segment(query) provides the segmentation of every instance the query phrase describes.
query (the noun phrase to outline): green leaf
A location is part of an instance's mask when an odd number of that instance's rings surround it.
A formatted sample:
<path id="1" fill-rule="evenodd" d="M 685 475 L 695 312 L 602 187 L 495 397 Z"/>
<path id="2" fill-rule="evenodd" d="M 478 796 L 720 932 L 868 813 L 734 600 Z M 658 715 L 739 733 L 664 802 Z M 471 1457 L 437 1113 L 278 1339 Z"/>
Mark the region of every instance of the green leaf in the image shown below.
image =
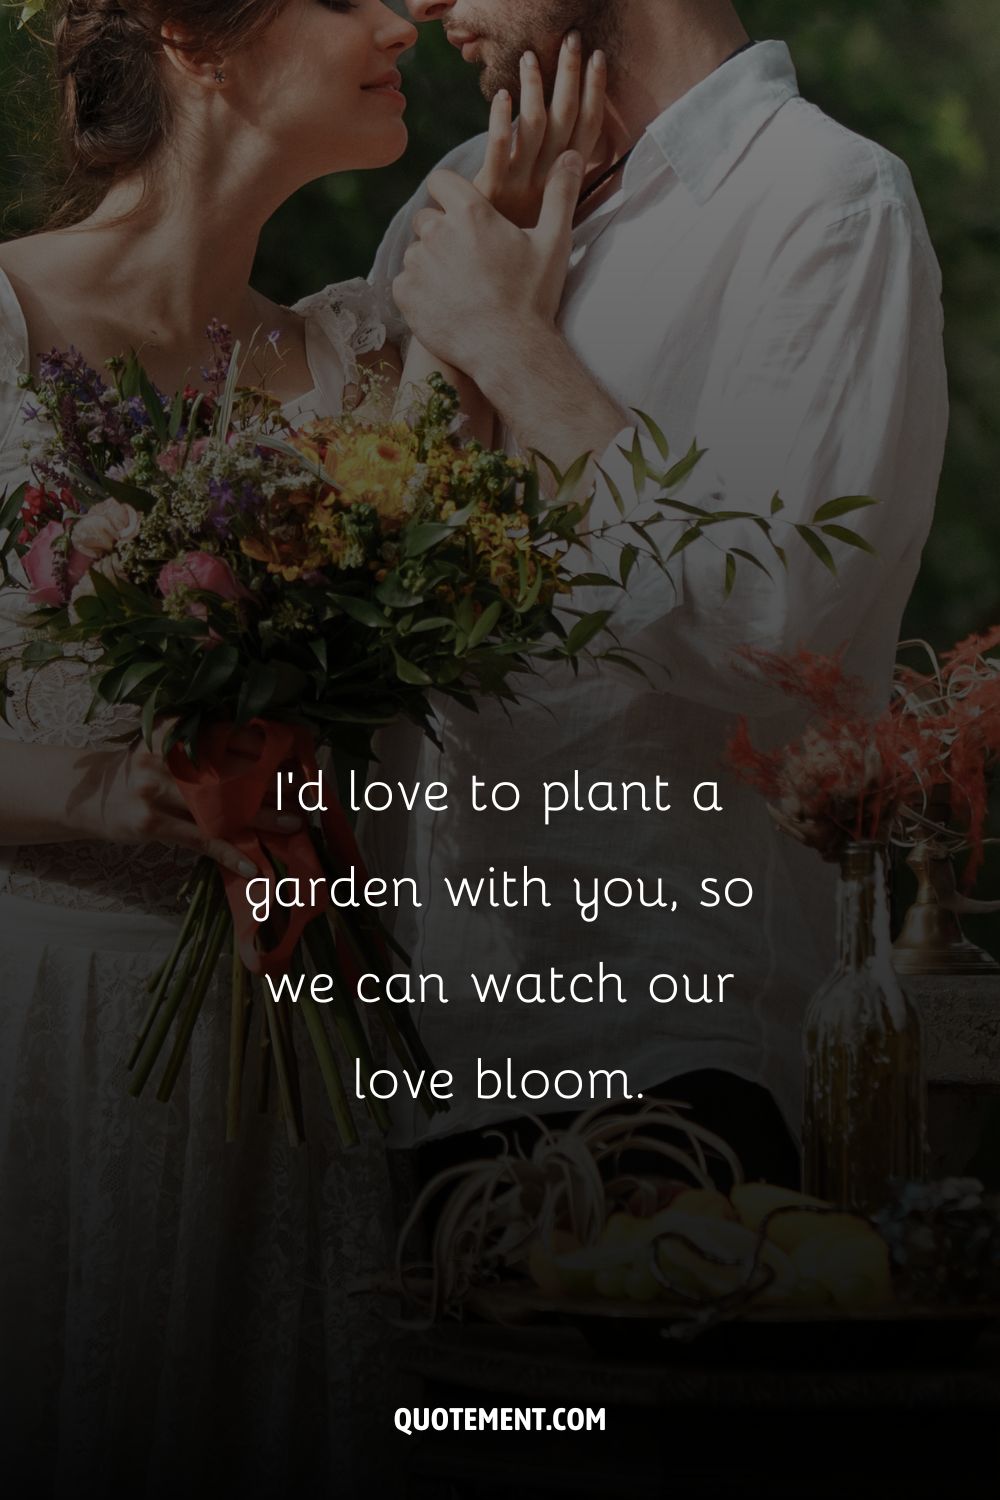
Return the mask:
<path id="1" fill-rule="evenodd" d="M 730 549 L 734 555 L 751 564 L 761 571 L 771 580 L 772 574 L 764 564 L 754 555 L 748 551 L 738 547 Z"/>
<path id="2" fill-rule="evenodd" d="M 623 652 L 618 650 L 610 650 L 600 653 L 598 660 L 604 662 L 611 662 L 629 670 L 649 683 L 649 676 L 639 663 L 631 658 Z"/>
<path id="3" fill-rule="evenodd" d="M 627 586 L 628 580 L 637 560 L 638 550 L 634 545 L 629 544 L 622 548 L 619 561 L 619 574 L 622 587 Z"/>
<path id="4" fill-rule="evenodd" d="M 664 462 L 668 462 L 670 455 L 670 449 L 668 441 L 662 431 L 653 419 L 648 414 L 637 408 L 630 409 L 639 417 L 647 429 Z"/>
<path id="5" fill-rule="evenodd" d="M 393 570 L 375 591 L 377 600 L 391 608 L 409 609 L 424 602 L 422 592 L 415 591 L 404 584 L 398 572 Z"/>
<path id="6" fill-rule="evenodd" d="M 101 479 L 101 488 L 111 497 L 122 503 L 131 505 L 134 509 L 141 513 L 147 513 L 155 503 L 155 497 L 147 491 L 133 485 L 113 479 L 105 475 Z"/>
<path id="7" fill-rule="evenodd" d="M 583 616 L 570 631 L 565 644 L 566 653 L 571 656 L 575 656 L 596 636 L 603 631 L 612 614 L 611 610 L 601 610 Z"/>
<path id="8" fill-rule="evenodd" d="M 853 547 L 863 551 L 873 556 L 877 556 L 877 550 L 869 541 L 854 530 L 834 524 L 829 524 L 821 527 L 822 533 Z"/>
<path id="9" fill-rule="evenodd" d="M 169 427 L 168 420 L 163 408 L 162 401 L 142 365 L 138 366 L 138 379 L 139 393 L 148 414 L 155 433 L 161 444 L 166 444 L 169 439 Z"/>
<path id="10" fill-rule="evenodd" d="M 624 517 L 626 508 L 624 500 L 619 487 L 607 472 L 600 464 L 596 466 L 608 489 L 619 515 Z"/>
<path id="11" fill-rule="evenodd" d="M 579 456 L 561 476 L 555 496 L 551 503 L 551 508 L 570 503 L 575 499 L 575 495 L 591 457 L 591 453 L 587 452 Z"/>
<path id="12" fill-rule="evenodd" d="M 333 603 L 346 615 L 357 622 L 370 628 L 381 628 L 387 624 L 386 614 L 368 600 L 347 595 L 329 594 L 328 599 Z"/>
<path id="13" fill-rule="evenodd" d="M 421 555 L 442 541 L 451 537 L 454 529 L 450 524 L 430 522 L 411 526 L 405 532 L 404 551 L 406 558 L 414 558 Z"/>
<path id="14" fill-rule="evenodd" d="M 27 25 L 44 10 L 48 0 L 24 0 L 18 23 L 18 30 Z"/>
<path id="15" fill-rule="evenodd" d="M 431 686 L 434 680 L 423 670 L 399 655 L 395 648 L 393 652 L 397 676 L 403 682 L 413 686 Z"/>
<path id="16" fill-rule="evenodd" d="M 43 666 L 63 656 L 62 648 L 58 645 L 51 642 L 41 641 L 33 641 L 26 646 L 21 657 L 21 662 L 24 667 L 38 667 Z"/>
<path id="17" fill-rule="evenodd" d="M 230 682 L 240 663 L 240 653 L 235 646 L 223 643 L 207 649 L 194 674 L 184 698 L 184 702 L 197 702 L 213 698 Z"/>
<path id="18" fill-rule="evenodd" d="M 28 486 L 25 482 L 8 495 L 5 494 L 0 511 L 0 533 L 12 532 L 22 510 L 25 492 Z"/>
<path id="19" fill-rule="evenodd" d="M 542 507 L 540 485 L 538 476 L 537 467 L 533 465 L 529 470 L 524 481 L 521 503 L 521 507 L 529 517 L 534 518 L 540 514 Z"/>
<path id="20" fill-rule="evenodd" d="M 825 503 L 817 509 L 812 518 L 813 523 L 818 523 L 834 519 L 850 512 L 877 505 L 880 501 L 868 496 L 843 496 Z"/>
<path id="21" fill-rule="evenodd" d="M 667 557 L 667 562 L 678 555 L 700 538 L 702 534 L 700 525 L 692 524 L 681 536 L 674 545 Z"/>
<path id="22" fill-rule="evenodd" d="M 500 618 L 503 608 L 503 601 L 496 600 L 483 610 L 468 637 L 468 650 L 472 650 L 485 640 L 495 627 Z"/>
<path id="23" fill-rule="evenodd" d="M 784 502 L 778 492 L 775 492 L 770 505 L 770 513 L 773 517 L 785 509 Z"/>
<path id="24" fill-rule="evenodd" d="M 536 568 L 535 578 L 525 594 L 520 597 L 514 607 L 517 614 L 524 614 L 534 608 L 540 595 L 543 581 L 543 576 L 541 568 Z"/>
<path id="25" fill-rule="evenodd" d="M 786 552 L 775 540 L 769 523 L 762 518 L 757 517 L 755 523 L 766 538 L 769 544 L 779 559 L 783 567 L 787 570 L 788 565 Z"/>
<path id="26" fill-rule="evenodd" d="M 263 714 L 271 705 L 278 685 L 278 672 L 275 666 L 269 663 L 251 665 L 242 684 L 237 702 L 236 717 L 237 723 L 244 723 Z"/>
<path id="27" fill-rule="evenodd" d="M 152 743 L 159 693 L 157 689 L 150 695 L 143 707 L 141 721 L 142 735 L 148 749 L 152 749 Z"/>
<path id="28" fill-rule="evenodd" d="M 186 405 L 183 391 L 178 391 L 172 404 L 168 427 L 168 436 L 171 441 L 175 441 L 179 433 Z"/>
<path id="29" fill-rule="evenodd" d="M 681 484 L 698 465 L 707 450 L 699 449 L 694 441 L 686 456 L 663 476 L 661 482 L 664 489 L 669 490 Z"/>
<path id="30" fill-rule="evenodd" d="M 833 576 L 837 574 L 836 564 L 832 554 L 819 535 L 806 525 L 796 525 L 795 529 L 816 556 Z"/>
<path id="31" fill-rule="evenodd" d="M 679 501 L 668 496 L 664 495 L 656 497 L 656 503 L 664 508 L 678 511 L 685 515 L 707 519 L 711 519 L 711 513 L 704 508 L 688 503 Z"/>
<path id="32" fill-rule="evenodd" d="M 419 634 L 442 630 L 455 630 L 455 621 L 444 616 L 430 616 L 417 621 L 412 627 L 411 634 Z"/>
<path id="33" fill-rule="evenodd" d="M 127 663 L 101 679 L 101 695 L 113 703 L 122 703 L 139 687 L 155 674 L 161 675 L 166 671 L 163 662 L 147 662 L 139 661 Z"/>
<path id="34" fill-rule="evenodd" d="M 645 457 L 643 453 L 638 430 L 633 434 L 633 443 L 630 451 L 618 445 L 618 450 L 631 466 L 634 492 L 637 499 L 642 495 L 648 475 L 648 469 Z"/>
<path id="35" fill-rule="evenodd" d="M 732 592 L 735 583 L 737 571 L 737 564 L 736 559 L 732 552 L 727 552 L 725 562 L 724 598 L 729 598 Z"/>

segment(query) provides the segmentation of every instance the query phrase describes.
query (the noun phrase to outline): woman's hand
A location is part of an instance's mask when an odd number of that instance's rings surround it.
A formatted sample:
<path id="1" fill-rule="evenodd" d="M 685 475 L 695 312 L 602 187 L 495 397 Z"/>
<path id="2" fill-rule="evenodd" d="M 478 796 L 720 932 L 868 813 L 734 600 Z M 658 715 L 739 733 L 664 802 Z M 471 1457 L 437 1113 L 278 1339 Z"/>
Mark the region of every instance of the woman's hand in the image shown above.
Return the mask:
<path id="1" fill-rule="evenodd" d="M 125 747 L 85 753 L 76 763 L 80 775 L 67 800 L 67 818 L 80 837 L 90 837 L 128 845 L 159 843 L 174 845 L 208 857 L 239 876 L 249 878 L 261 872 L 236 848 L 223 840 L 205 838 L 199 830 L 168 767 L 162 749 L 168 726 L 163 722 L 157 727 L 152 751 L 143 742 Z M 256 833 L 293 832 L 303 824 L 301 817 L 264 808 L 249 828 Z M 235 734 L 230 743 L 230 751 L 254 760 L 258 746 L 251 730 L 243 738 Z"/>
<path id="2" fill-rule="evenodd" d="M 498 359 L 521 366 L 524 344 L 534 332 L 553 333 L 572 246 L 572 222 L 584 168 L 578 152 L 565 152 L 548 176 L 537 226 L 527 230 L 517 228 L 496 211 L 468 179 L 440 168 L 427 179 L 428 193 L 439 207 L 420 210 L 413 219 L 415 238 L 405 253 L 402 270 L 393 283 L 393 296 L 414 334 L 433 353 L 464 372 L 483 389 L 479 371 L 489 371 Z"/>
<path id="3" fill-rule="evenodd" d="M 516 133 L 511 122 L 511 96 L 504 89 L 495 96 L 492 104 L 485 161 L 473 184 L 502 215 L 520 228 L 533 228 L 538 222 L 546 180 L 556 162 L 568 149 L 579 153 L 586 167 L 598 142 L 604 119 L 607 72 L 604 54 L 597 50 L 584 65 L 579 34 L 573 31 L 563 40 L 550 107 L 546 109 L 541 71 L 533 52 L 522 55 L 520 71 L 521 97 Z"/>

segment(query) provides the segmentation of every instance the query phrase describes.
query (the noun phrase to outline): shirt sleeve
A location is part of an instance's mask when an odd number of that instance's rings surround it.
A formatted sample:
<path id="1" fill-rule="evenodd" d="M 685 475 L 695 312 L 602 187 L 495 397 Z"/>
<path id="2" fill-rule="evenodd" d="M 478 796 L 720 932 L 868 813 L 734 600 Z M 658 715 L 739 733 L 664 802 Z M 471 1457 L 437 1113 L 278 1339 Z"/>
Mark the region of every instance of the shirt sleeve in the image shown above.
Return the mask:
<path id="1" fill-rule="evenodd" d="M 642 558 L 615 613 L 619 637 L 667 666 L 671 691 L 717 707 L 767 713 L 787 706 L 751 677 L 737 649 L 747 644 L 775 651 L 831 651 L 848 646 L 882 594 L 913 578 L 930 524 L 947 428 L 947 387 L 943 356 L 940 275 L 923 226 L 906 203 L 889 200 L 864 207 L 831 223 L 802 222 L 751 285 L 730 288 L 693 435 L 705 454 L 675 497 L 710 511 L 751 510 L 769 519 L 774 541 L 787 552 L 787 570 L 756 521 L 719 522 L 669 563 L 669 577 Z M 810 524 L 821 505 L 841 496 L 871 496 L 880 503 L 818 522 L 818 539 L 835 561 L 834 577 L 795 527 Z M 604 454 L 600 464 L 631 505 L 635 495 L 629 428 Z M 689 523 L 670 509 L 653 533 L 666 554 Z M 876 556 L 848 545 L 823 523 L 859 532 Z M 594 509 L 601 520 L 615 516 L 611 490 L 601 482 Z M 661 472 L 664 465 L 650 437 L 639 430 L 646 457 Z M 646 408 L 655 417 L 657 399 L 667 408 L 670 393 L 655 390 Z M 655 513 L 657 488 L 649 484 L 641 510 Z M 727 595 L 726 553 L 735 572 Z M 784 507 L 771 516 L 771 501 L 777 492 Z"/>
<path id="2" fill-rule="evenodd" d="M 404 256 L 413 237 L 412 222 L 416 213 L 433 202 L 423 182 L 415 193 L 393 218 L 378 248 L 368 279 L 373 291 L 381 319 L 385 326 L 388 340 L 404 353 L 409 340 L 409 331 L 392 295 L 392 282 L 402 269 Z M 486 135 L 481 135 L 456 147 L 438 163 L 438 169 L 451 170 L 471 179 L 478 172 L 484 158 Z"/>

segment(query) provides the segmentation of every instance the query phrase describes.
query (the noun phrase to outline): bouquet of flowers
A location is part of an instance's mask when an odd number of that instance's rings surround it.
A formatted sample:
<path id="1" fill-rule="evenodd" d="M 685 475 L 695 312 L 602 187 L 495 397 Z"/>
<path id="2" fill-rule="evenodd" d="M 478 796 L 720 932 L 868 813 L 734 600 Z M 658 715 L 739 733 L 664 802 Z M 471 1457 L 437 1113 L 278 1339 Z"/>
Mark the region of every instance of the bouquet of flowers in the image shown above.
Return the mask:
<path id="1" fill-rule="evenodd" d="M 849 840 L 893 841 L 908 847 L 938 836 L 950 851 L 972 850 L 965 877 L 971 884 L 982 863 L 989 800 L 988 783 L 1000 760 L 1000 627 L 971 637 L 939 657 L 923 642 L 904 642 L 900 654 L 919 646 L 930 669 L 920 670 L 899 661 L 890 704 L 877 718 L 868 711 L 866 685 L 845 673 L 840 657 L 803 652 L 784 656 L 747 648 L 744 655 L 755 671 L 812 712 L 802 735 L 784 747 L 766 751 L 753 745 L 745 718 L 739 723 L 729 743 L 729 759 L 741 778 L 767 796 L 773 818 L 786 831 L 832 860 Z"/>
<path id="2" fill-rule="evenodd" d="M 404 714 L 431 731 L 431 689 L 472 707 L 484 696 L 514 701 L 510 679 L 540 657 L 574 660 L 606 625 L 609 611 L 578 612 L 564 624 L 553 607 L 575 582 L 569 559 L 584 511 L 566 488 L 545 505 L 533 469 L 505 455 L 455 443 L 457 408 L 453 392 L 436 380 L 412 422 L 344 417 L 291 429 L 265 391 L 237 387 L 237 355 L 224 328 L 214 328 L 218 359 L 212 391 L 184 390 L 170 400 L 156 390 L 135 358 L 114 362 L 110 384 L 74 353 L 50 355 L 30 389 L 29 420 L 47 420 L 52 434 L 33 459 L 34 482 L 6 498 L 0 512 L 4 582 L 28 590 L 34 638 L 0 666 L 36 670 L 70 655 L 86 663 L 93 682 L 92 710 L 129 704 L 150 748 L 155 734 L 201 832 L 231 842 L 272 882 L 289 877 L 312 882 L 311 908 L 257 922 L 241 878 L 203 858 L 190 878 L 188 907 L 175 950 L 152 984 L 149 1011 L 133 1052 L 134 1092 L 141 1092 L 173 1031 L 158 1096 L 169 1099 L 203 1000 L 224 951 L 233 955 L 229 1132 L 237 1131 L 252 974 L 279 974 L 306 957 L 335 984 L 330 1009 L 341 1044 L 366 1076 L 373 1067 L 371 1047 L 352 1000 L 359 973 L 392 971 L 392 943 L 373 918 L 342 910 L 322 919 L 331 880 L 362 868 L 348 820 L 336 805 L 319 826 L 261 840 L 247 828 L 272 795 L 279 772 L 315 780 L 319 747 L 366 756 L 373 730 Z M 303 991 L 298 999 L 345 1143 L 357 1136 L 330 1037 L 316 1001 Z M 298 1139 L 302 1129 L 287 1007 L 265 1004 L 270 1050 L 289 1132 Z M 406 1013 L 381 1018 L 401 1062 L 417 1071 L 428 1063 Z M 255 735 L 256 759 L 234 754 L 234 734 Z"/>
<path id="3" fill-rule="evenodd" d="M 34 638 L 0 662 L 0 689 L 11 666 L 35 672 L 70 655 L 85 664 L 93 683 L 92 712 L 129 706 L 136 726 L 125 738 L 159 746 L 202 834 L 233 844 L 272 887 L 289 878 L 311 893 L 306 907 L 249 902 L 246 881 L 203 858 L 189 879 L 187 909 L 174 952 L 151 982 L 149 1008 L 132 1054 L 133 1092 L 141 1093 L 170 1040 L 157 1096 L 169 1099 L 206 994 L 224 954 L 232 955 L 232 1005 L 228 1134 L 237 1132 L 255 974 L 266 979 L 309 964 L 334 987 L 328 1005 L 340 1045 L 365 1080 L 373 1069 L 372 1050 L 354 1000 L 359 974 L 392 972 L 394 944 L 369 910 L 333 908 L 332 882 L 363 871 L 348 819 L 335 802 L 318 825 L 263 840 L 249 829 L 281 777 L 315 782 L 319 750 L 368 757 L 373 730 L 405 715 L 433 735 L 432 690 L 473 709 L 484 698 L 516 702 L 512 678 L 544 659 L 576 664 L 583 653 L 641 670 L 614 642 L 597 654 L 590 645 L 608 626 L 610 609 L 573 609 L 569 594 L 586 585 L 623 589 L 641 552 L 666 571 L 671 559 L 722 521 L 753 519 L 785 563 L 771 529 L 783 523 L 777 498 L 766 516 L 701 510 L 672 496 L 702 456 L 696 447 L 671 467 L 664 435 L 640 413 L 665 464 L 655 471 L 634 444 L 635 507 L 612 489 L 620 520 L 587 529 L 594 493 L 578 498 L 589 456 L 553 476 L 552 495 L 543 496 L 537 466 L 457 439 L 462 422 L 454 392 L 437 376 L 405 420 L 371 416 L 373 401 L 343 417 L 292 427 L 264 388 L 239 385 L 239 352 L 224 326 L 211 326 L 216 365 L 203 372 L 208 389 L 160 393 L 135 357 L 111 361 L 108 381 L 74 352 L 53 352 L 29 381 L 26 416 L 51 434 L 32 453 L 33 480 L 0 503 L 0 560 L 5 584 L 28 591 Z M 302 1126 L 288 1006 L 265 1002 L 263 1024 L 289 1134 L 299 1140 Z M 319 1002 L 301 986 L 297 998 L 344 1141 L 357 1133 Z M 401 1062 L 416 1073 L 430 1064 L 404 1006 L 397 1020 L 384 1005 L 379 1017 Z M 617 576 L 574 570 L 587 542 L 611 543 Z M 832 502 L 798 533 L 833 566 L 818 531 L 849 502 Z M 668 553 L 657 546 L 652 526 L 673 514 L 680 532 Z M 658 487 L 653 514 L 639 514 L 638 502 L 649 479 Z M 721 547 L 727 593 L 733 584 L 736 557 Z M 385 1110 L 366 1088 L 371 1113 L 384 1126 Z"/>

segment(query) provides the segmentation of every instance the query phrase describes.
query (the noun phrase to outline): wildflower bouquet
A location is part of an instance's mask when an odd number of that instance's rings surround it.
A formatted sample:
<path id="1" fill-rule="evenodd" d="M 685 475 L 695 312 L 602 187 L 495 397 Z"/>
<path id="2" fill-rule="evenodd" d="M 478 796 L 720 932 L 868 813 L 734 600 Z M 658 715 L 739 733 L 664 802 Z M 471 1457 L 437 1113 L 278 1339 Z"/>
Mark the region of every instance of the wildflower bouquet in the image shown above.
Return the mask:
<path id="1" fill-rule="evenodd" d="M 0 502 L 0 562 L 6 584 L 28 590 L 34 639 L 0 664 L 0 686 L 11 664 L 36 671 L 69 655 L 85 663 L 93 681 L 92 713 L 128 705 L 149 748 L 160 747 L 202 835 L 231 843 L 272 887 L 289 877 L 314 894 L 305 908 L 250 902 L 246 880 L 203 859 L 192 874 L 187 909 L 175 950 L 152 982 L 149 1009 L 132 1055 L 133 1093 L 141 1092 L 173 1034 L 157 1095 L 169 1099 L 206 994 L 223 954 L 231 954 L 233 980 L 228 1132 L 236 1134 L 253 984 L 309 965 L 334 985 L 329 1007 L 341 1046 L 365 1083 L 374 1060 L 353 1000 L 360 974 L 392 972 L 392 942 L 369 911 L 333 910 L 331 882 L 364 873 L 347 818 L 335 803 L 319 825 L 263 840 L 250 829 L 281 777 L 315 782 L 319 750 L 368 757 L 372 732 L 404 715 L 433 735 L 431 691 L 474 709 L 483 697 L 516 702 L 512 679 L 541 659 L 576 664 L 583 653 L 639 669 L 615 644 L 591 653 L 612 611 L 574 609 L 567 595 L 586 585 L 623 589 L 641 551 L 662 567 L 714 525 L 750 512 L 706 513 L 671 496 L 701 458 L 697 448 L 659 474 L 634 447 L 635 508 L 614 491 L 621 521 L 587 529 L 593 494 L 578 499 L 588 456 L 554 478 L 553 498 L 542 496 L 537 466 L 457 440 L 461 420 L 454 392 L 435 376 L 405 421 L 352 414 L 292 427 L 265 389 L 239 386 L 239 355 L 224 327 L 212 325 L 216 366 L 203 372 L 208 388 L 163 395 L 134 358 L 111 361 L 108 381 L 74 352 L 51 354 L 28 385 L 27 417 L 51 435 L 32 447 L 33 481 Z M 315 999 L 300 987 L 297 1009 L 303 1015 L 344 1141 L 357 1135 L 330 1037 Z M 288 1007 L 264 1003 L 274 1069 L 290 1134 L 302 1135 Z M 430 1064 L 405 1010 L 397 1021 L 385 1006 L 380 1019 L 402 1064 L 418 1073 Z M 574 570 L 586 543 L 610 543 L 617 576 Z M 671 552 L 660 551 L 652 527 L 672 514 L 681 527 Z M 770 530 L 781 523 L 777 500 L 758 522 L 784 563 Z M 659 489 L 651 515 L 637 509 L 648 479 Z M 666 465 L 669 455 L 663 434 L 643 418 Z M 729 592 L 736 559 L 720 547 Z M 365 1089 L 371 1111 L 385 1125 L 384 1107 Z"/>
<path id="2" fill-rule="evenodd" d="M 358 415 L 291 428 L 267 393 L 236 386 L 237 353 L 219 328 L 214 389 L 163 397 L 134 358 L 113 363 L 108 382 L 74 353 L 50 355 L 30 387 L 27 415 L 52 433 L 33 453 L 33 482 L 3 500 L 0 557 L 6 584 L 28 591 L 34 638 L 0 665 L 2 685 L 11 666 L 40 670 L 69 656 L 86 663 L 93 685 L 91 713 L 128 704 L 136 711 L 133 738 L 160 744 L 201 833 L 229 841 L 269 880 L 319 878 L 310 906 L 257 922 L 242 879 L 204 858 L 191 876 L 188 907 L 175 950 L 152 983 L 149 1010 L 132 1056 L 133 1093 L 142 1091 L 173 1033 L 158 1096 L 170 1098 L 202 1003 L 224 952 L 232 953 L 233 1002 L 228 1132 L 236 1134 L 253 975 L 277 975 L 306 962 L 333 979 L 332 1018 L 342 1047 L 367 1077 L 374 1061 L 352 998 L 359 973 L 391 971 L 391 942 L 372 917 L 329 908 L 329 883 L 362 867 L 347 818 L 335 805 L 318 826 L 261 841 L 248 827 L 272 797 L 279 772 L 314 781 L 319 749 L 367 756 L 373 730 L 404 714 L 431 732 L 431 689 L 472 707 L 484 696 L 514 701 L 510 679 L 540 656 L 574 660 L 605 625 L 607 610 L 560 621 L 553 606 L 575 581 L 567 560 L 583 512 L 566 494 L 543 507 L 536 477 L 526 464 L 453 440 L 458 412 L 453 392 L 436 380 L 412 422 L 365 421 Z M 345 1143 L 357 1136 L 331 1040 L 316 1001 L 303 991 L 298 999 Z M 267 1003 L 270 1050 L 289 1132 L 301 1136 L 295 1061 L 284 1007 Z M 406 1015 L 381 1017 L 399 1059 L 416 1073 L 429 1062 Z M 245 758 L 248 732 L 256 745 L 256 759 Z"/>

